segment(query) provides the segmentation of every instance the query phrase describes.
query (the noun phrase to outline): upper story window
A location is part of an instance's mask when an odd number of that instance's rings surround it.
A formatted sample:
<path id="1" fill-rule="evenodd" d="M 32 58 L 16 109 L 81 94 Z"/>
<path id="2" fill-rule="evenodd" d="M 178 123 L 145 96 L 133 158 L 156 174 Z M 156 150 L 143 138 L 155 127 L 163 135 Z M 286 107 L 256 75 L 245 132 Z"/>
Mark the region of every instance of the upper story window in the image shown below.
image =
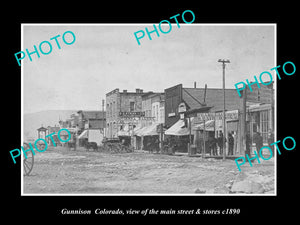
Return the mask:
<path id="1" fill-rule="evenodd" d="M 130 112 L 133 112 L 135 108 L 135 102 L 130 102 Z"/>

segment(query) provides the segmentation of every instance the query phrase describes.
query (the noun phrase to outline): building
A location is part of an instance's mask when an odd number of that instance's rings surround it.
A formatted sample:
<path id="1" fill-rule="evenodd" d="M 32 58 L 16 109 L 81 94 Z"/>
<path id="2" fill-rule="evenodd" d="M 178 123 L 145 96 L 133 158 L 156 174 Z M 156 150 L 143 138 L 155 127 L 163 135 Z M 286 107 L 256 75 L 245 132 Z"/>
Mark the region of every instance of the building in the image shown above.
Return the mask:
<path id="1" fill-rule="evenodd" d="M 249 90 L 249 88 L 243 90 L 240 99 L 246 104 L 244 108 L 246 112 L 246 116 L 245 120 L 246 124 L 246 128 L 245 132 L 249 133 L 251 138 L 253 138 L 253 134 L 258 131 L 262 135 L 264 143 L 268 143 L 267 142 L 268 131 L 270 130 L 274 132 L 274 105 L 275 107 L 274 100 L 274 94 L 273 83 L 267 86 L 261 85 L 260 84 L 261 88 L 259 88 L 255 85 L 252 86 L 252 91 Z M 243 112 L 243 108 L 240 109 L 241 113 Z"/>
<path id="2" fill-rule="evenodd" d="M 70 127 L 75 128 L 79 126 L 79 116 L 74 113 L 70 115 Z"/>
<path id="3" fill-rule="evenodd" d="M 165 120 L 165 110 L 164 106 L 165 102 L 165 97 L 164 93 L 155 93 L 155 94 L 151 96 L 151 100 L 152 110 L 151 109 L 152 116 L 154 119 L 154 123 L 161 124 L 163 124 L 164 126 Z"/>
<path id="4" fill-rule="evenodd" d="M 145 115 L 142 109 L 142 96 L 144 94 L 142 89 L 138 89 L 134 92 L 128 92 L 126 89 L 121 92 L 118 88 L 113 90 L 106 94 L 106 125 L 107 129 L 106 136 L 108 138 L 116 138 L 120 136 L 126 137 L 130 138 L 131 134 L 130 132 L 135 128 L 138 123 L 139 122 L 135 119 Z"/>
<path id="5" fill-rule="evenodd" d="M 104 136 L 106 123 L 106 112 L 104 111 L 92 111 L 80 110 L 77 112 L 78 116 L 77 136 L 76 141 L 78 142 L 79 146 L 85 146 L 89 142 L 93 142 L 97 143 L 98 146 L 102 145 L 102 141 Z M 77 117 L 72 116 L 75 118 Z"/>
<path id="6" fill-rule="evenodd" d="M 211 107 L 207 111 L 214 112 L 223 111 L 223 89 L 211 88 L 196 88 L 196 84 L 193 88 L 185 88 L 180 84 L 175 86 L 165 89 L 165 126 L 168 128 L 175 124 L 180 118 L 180 114 L 178 111 L 178 107 L 180 103 L 185 103 L 187 110 L 191 111 L 207 107 Z M 233 110 L 238 108 L 241 103 L 241 101 L 238 97 L 236 89 L 227 89 L 225 94 L 226 98 L 226 110 Z"/>
<path id="7" fill-rule="evenodd" d="M 159 123 L 164 124 L 165 117 L 164 112 L 164 102 L 165 97 L 164 93 L 159 93 L 149 92 L 142 95 L 142 111 L 143 111 L 145 115 L 144 117 L 147 118 L 152 118 L 152 120 L 146 121 L 146 124 L 142 124 L 142 126 L 146 126 L 151 124 L 154 123 L 161 124 Z M 148 121 L 148 125 L 147 123 Z"/>
<path id="8" fill-rule="evenodd" d="M 57 134 L 60 129 L 60 127 L 55 125 L 56 126 L 49 126 L 47 127 L 47 131 L 48 135 L 54 133 L 52 136 L 53 139 L 55 143 L 55 145 L 59 145 L 61 144 L 58 138 Z M 54 146 L 53 142 L 52 142 L 51 138 L 48 138 L 47 140 L 46 138 L 48 145 L 53 146 Z"/>
<path id="9" fill-rule="evenodd" d="M 210 127 L 205 127 L 210 129 L 210 136 L 218 137 L 223 129 L 223 121 L 222 117 L 223 111 L 223 89 L 213 88 L 196 88 L 196 84 L 193 88 L 185 88 L 180 84 L 175 86 L 165 89 L 165 125 L 167 129 L 166 134 L 176 135 L 182 138 L 187 137 L 188 133 L 191 133 L 191 139 L 185 138 L 185 142 L 194 142 L 194 136 L 200 137 L 199 132 L 193 132 L 195 126 L 203 130 L 203 126 L 199 126 L 200 123 L 207 123 Z M 235 142 L 238 143 L 234 151 L 243 154 L 244 148 L 242 144 L 245 139 L 246 130 L 252 138 L 256 130 L 262 134 L 264 142 L 267 143 L 267 133 L 269 129 L 273 130 L 274 126 L 274 93 L 272 85 L 267 86 L 261 85 L 260 89 L 253 85 L 252 87 L 253 91 L 246 89 L 243 90 L 242 97 L 240 97 L 235 89 L 225 89 L 225 107 L 226 117 L 230 114 L 232 118 L 226 119 L 226 132 L 225 137 L 230 132 L 235 134 Z M 190 126 L 180 118 L 180 106 L 183 105 L 191 118 L 192 133 L 186 128 Z M 212 115 L 208 121 L 201 119 L 201 112 Z"/>
<path id="10" fill-rule="evenodd" d="M 106 125 L 106 112 L 100 111 L 90 111 L 80 110 L 76 113 L 78 114 L 77 120 L 78 130 L 78 134 L 82 133 L 84 129 L 100 129 L 104 134 L 104 130 Z M 75 117 L 73 116 L 73 118 L 77 118 Z"/>
<path id="11" fill-rule="evenodd" d="M 148 144 L 159 140 L 160 143 L 162 139 L 162 129 L 161 129 L 164 125 L 164 93 L 157 93 L 149 92 L 142 95 L 142 112 L 144 112 L 145 116 L 139 118 L 139 122 L 134 130 L 134 134 L 133 145 L 135 149 L 143 149 L 147 150 L 147 146 L 151 146 Z M 153 147 L 148 147 L 151 148 Z"/>
<path id="12" fill-rule="evenodd" d="M 60 119 L 59 122 L 60 129 L 61 128 L 70 128 L 71 126 L 71 119 L 67 119 L 64 121 Z"/>

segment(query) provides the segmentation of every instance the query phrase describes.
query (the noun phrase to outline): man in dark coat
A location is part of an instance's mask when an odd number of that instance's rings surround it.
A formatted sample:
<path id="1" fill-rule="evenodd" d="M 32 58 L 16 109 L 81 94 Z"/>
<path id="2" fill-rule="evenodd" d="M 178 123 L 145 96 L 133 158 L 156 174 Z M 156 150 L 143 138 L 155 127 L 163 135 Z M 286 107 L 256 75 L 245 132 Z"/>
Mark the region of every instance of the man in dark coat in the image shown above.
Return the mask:
<path id="1" fill-rule="evenodd" d="M 214 156 L 218 155 L 217 154 L 217 139 L 213 136 L 211 137 L 209 137 L 209 142 L 208 140 L 210 151 L 210 153 Z"/>
<path id="2" fill-rule="evenodd" d="M 156 153 L 158 153 L 160 149 L 159 146 L 159 138 L 157 137 L 155 137 L 155 147 Z"/>
<path id="3" fill-rule="evenodd" d="M 250 159 L 251 157 L 251 149 L 250 151 L 252 143 L 251 140 L 251 138 L 249 133 L 247 133 L 246 136 L 246 146 L 245 157 L 247 160 L 246 153 L 249 157 Z"/>
<path id="4" fill-rule="evenodd" d="M 217 142 L 220 149 L 220 153 L 219 151 L 220 155 L 223 155 L 223 134 L 224 133 L 220 132 L 219 136 L 217 140 L 219 141 Z"/>
<path id="5" fill-rule="evenodd" d="M 234 140 L 234 139 L 230 131 L 228 134 L 228 144 L 229 150 L 228 151 L 228 155 L 233 155 Z"/>
<path id="6" fill-rule="evenodd" d="M 272 155 L 274 158 L 274 145 L 270 145 L 273 143 L 274 143 L 274 134 L 271 129 L 270 131 L 269 129 L 268 136 L 268 145 L 271 149 L 272 151 Z"/>
<path id="7" fill-rule="evenodd" d="M 263 146 L 263 137 L 259 134 L 261 133 L 257 132 L 256 133 L 253 138 L 253 141 L 256 145 L 256 149 L 258 157 L 259 156 L 259 152 L 260 150 Z"/>

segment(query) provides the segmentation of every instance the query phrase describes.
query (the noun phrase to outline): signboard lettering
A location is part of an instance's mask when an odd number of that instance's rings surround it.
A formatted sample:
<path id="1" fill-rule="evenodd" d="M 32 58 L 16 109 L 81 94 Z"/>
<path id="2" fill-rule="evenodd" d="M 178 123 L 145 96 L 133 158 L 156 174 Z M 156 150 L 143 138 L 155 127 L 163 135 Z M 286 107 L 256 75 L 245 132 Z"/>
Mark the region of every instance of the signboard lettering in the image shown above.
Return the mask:
<path id="1" fill-rule="evenodd" d="M 145 116 L 145 112 L 138 111 L 136 112 L 119 112 L 119 116 L 122 117 L 141 117 Z"/>
<path id="2" fill-rule="evenodd" d="M 197 118 L 201 120 L 222 120 L 223 118 L 223 112 L 220 112 L 216 113 L 199 113 L 197 114 Z M 234 110 L 236 111 L 225 112 L 225 118 L 227 119 L 234 120 L 238 120 L 238 110 Z"/>

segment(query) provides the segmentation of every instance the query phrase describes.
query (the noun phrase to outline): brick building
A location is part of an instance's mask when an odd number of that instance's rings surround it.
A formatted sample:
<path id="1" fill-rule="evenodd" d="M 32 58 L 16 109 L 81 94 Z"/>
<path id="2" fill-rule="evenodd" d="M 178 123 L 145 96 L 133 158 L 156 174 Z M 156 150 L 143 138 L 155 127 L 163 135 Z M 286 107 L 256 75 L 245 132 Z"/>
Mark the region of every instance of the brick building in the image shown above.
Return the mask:
<path id="1" fill-rule="evenodd" d="M 136 127 L 137 123 L 133 118 L 144 116 L 144 112 L 142 112 L 142 96 L 144 94 L 142 89 L 138 89 L 134 92 L 129 92 L 126 90 L 121 91 L 117 88 L 106 94 L 106 138 L 114 138 L 120 136 L 130 136 L 130 131 Z"/>

